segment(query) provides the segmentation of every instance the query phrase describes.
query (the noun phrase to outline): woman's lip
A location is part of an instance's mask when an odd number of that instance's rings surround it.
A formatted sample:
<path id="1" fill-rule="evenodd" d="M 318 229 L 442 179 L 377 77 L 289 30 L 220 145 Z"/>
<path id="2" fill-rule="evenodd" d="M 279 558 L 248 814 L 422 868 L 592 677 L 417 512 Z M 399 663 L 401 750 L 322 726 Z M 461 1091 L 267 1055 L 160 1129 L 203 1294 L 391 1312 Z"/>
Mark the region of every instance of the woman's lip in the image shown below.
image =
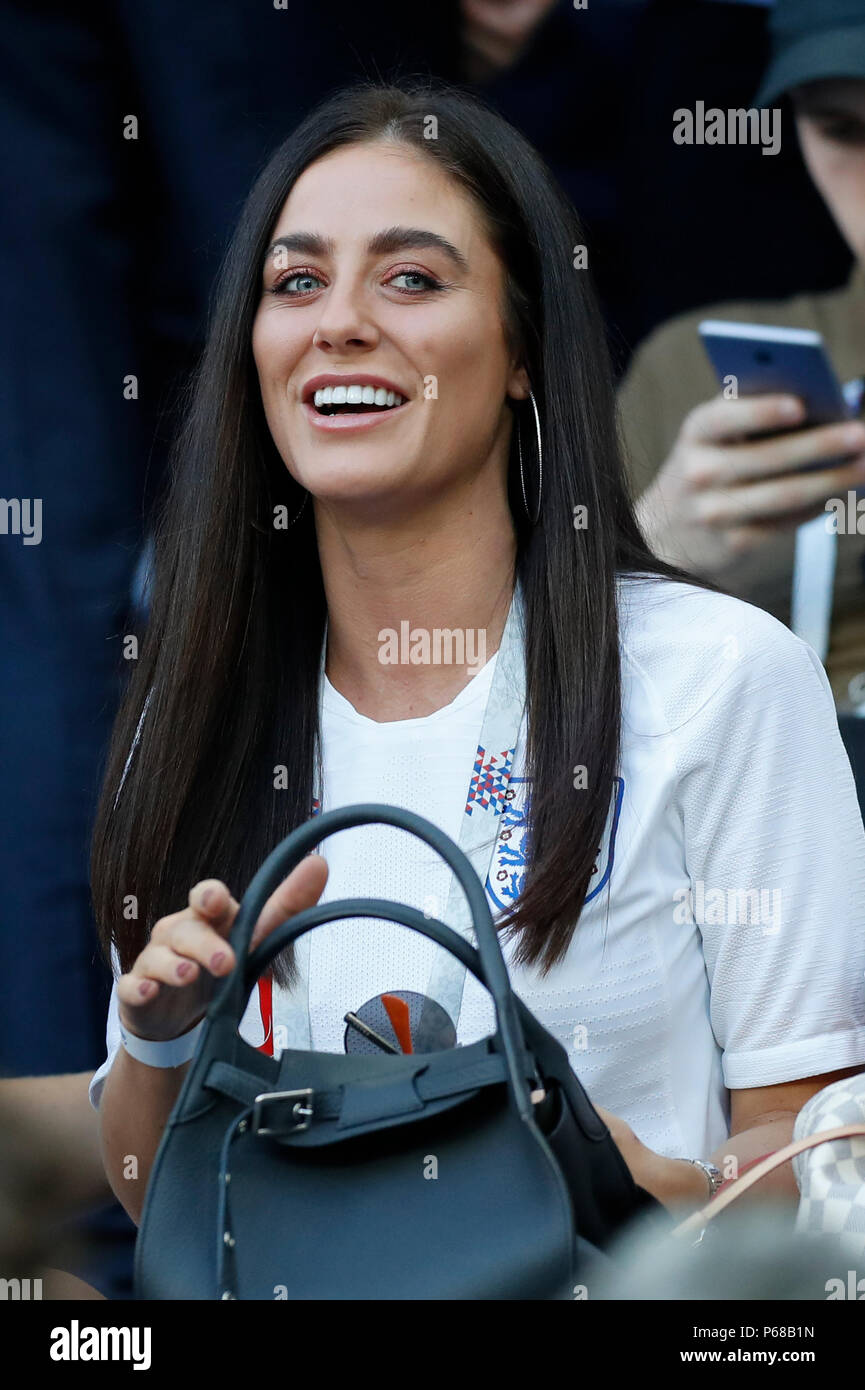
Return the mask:
<path id="1" fill-rule="evenodd" d="M 398 414 L 409 405 L 411 401 L 405 401 L 399 406 L 394 406 L 382 411 L 376 411 L 330 415 L 323 415 L 309 402 L 303 402 L 302 407 L 309 421 L 315 428 L 327 431 L 355 431 L 369 429 Z"/>

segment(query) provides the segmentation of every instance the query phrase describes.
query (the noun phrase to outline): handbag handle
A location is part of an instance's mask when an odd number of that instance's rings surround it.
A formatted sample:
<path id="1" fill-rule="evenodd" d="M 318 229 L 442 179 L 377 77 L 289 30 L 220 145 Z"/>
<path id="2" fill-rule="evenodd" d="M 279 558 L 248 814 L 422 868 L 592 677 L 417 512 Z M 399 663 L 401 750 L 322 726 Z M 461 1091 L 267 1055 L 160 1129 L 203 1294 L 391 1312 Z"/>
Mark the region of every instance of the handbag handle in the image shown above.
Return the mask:
<path id="1" fill-rule="evenodd" d="M 386 900 L 356 898 L 315 905 L 293 916 L 289 921 L 274 929 L 247 958 L 244 983 L 244 997 L 248 997 L 260 976 L 274 958 L 289 944 L 308 932 L 331 921 L 357 917 L 365 917 L 396 922 L 430 938 L 454 955 L 483 986 L 488 987 L 479 953 L 465 938 L 437 919 L 427 917 L 409 906 Z M 529 1051 L 536 1054 L 543 1037 L 543 1029 L 527 1006 L 517 995 L 513 995 L 521 1033 Z"/>
<path id="2" fill-rule="evenodd" d="M 354 898 L 323 904 L 316 904 L 296 914 L 287 922 L 274 929 L 246 959 L 244 986 L 244 995 L 248 996 L 262 973 L 280 952 L 309 931 L 333 921 L 358 917 L 392 921 L 425 935 L 452 953 L 483 986 L 487 983 L 478 953 L 463 937 L 437 919 L 427 917 L 415 909 L 388 900 Z"/>
<path id="3" fill-rule="evenodd" d="M 259 976 L 275 956 L 292 940 L 332 920 L 354 917 L 368 917 L 397 922 L 430 938 L 452 953 L 483 986 L 488 987 L 479 953 L 466 939 L 437 919 L 427 918 L 415 909 L 386 900 L 358 898 L 313 906 L 296 915 L 269 934 L 247 958 L 243 997 L 248 997 Z M 512 994 L 521 1033 L 527 1050 L 534 1058 L 536 1086 L 543 1092 L 545 1086 L 544 1061 L 550 1064 L 550 1038 L 529 1008 L 518 995 Z M 576 1111 L 581 1129 L 586 1137 L 596 1141 L 608 1137 L 609 1131 L 578 1083 L 567 1059 L 562 1051 L 563 1062 L 572 1081 L 571 1102 Z"/>
<path id="4" fill-rule="evenodd" d="M 388 824 L 416 835 L 436 851 L 452 869 L 468 901 L 485 983 L 493 999 L 498 1030 L 505 1059 L 510 1095 L 522 1120 L 533 1123 L 533 1107 L 520 1062 L 522 1039 L 516 1003 L 483 885 L 466 855 L 433 822 L 403 808 L 374 803 L 362 803 L 316 815 L 278 844 L 253 877 L 242 900 L 229 939 L 239 962 L 213 999 L 207 1013 L 208 1021 L 229 1017 L 237 1028 L 246 1005 L 249 948 L 256 923 L 269 896 L 305 855 L 316 848 L 323 839 L 342 830 L 370 823 Z M 317 923 L 309 922 L 308 911 L 296 915 L 280 928 L 280 949 Z M 452 950 L 449 942 L 430 929 L 431 921 L 418 914 L 416 921 L 406 923 Z M 391 919 L 397 904 L 380 902 L 387 912 L 370 914 Z M 344 904 L 323 905 L 334 915 L 345 916 Z M 356 900 L 365 905 L 374 900 Z M 252 958 L 259 958 L 260 946 Z"/>
<path id="5" fill-rule="evenodd" d="M 717 1193 L 710 1203 L 693 1213 L 676 1227 L 671 1234 L 675 1237 L 684 1236 L 701 1229 L 759 1181 L 799 1154 L 828 1142 L 865 1135 L 865 1123 L 855 1123 L 820 1132 L 792 1142 L 761 1160 L 750 1171 L 734 1181 L 724 1190 Z"/>

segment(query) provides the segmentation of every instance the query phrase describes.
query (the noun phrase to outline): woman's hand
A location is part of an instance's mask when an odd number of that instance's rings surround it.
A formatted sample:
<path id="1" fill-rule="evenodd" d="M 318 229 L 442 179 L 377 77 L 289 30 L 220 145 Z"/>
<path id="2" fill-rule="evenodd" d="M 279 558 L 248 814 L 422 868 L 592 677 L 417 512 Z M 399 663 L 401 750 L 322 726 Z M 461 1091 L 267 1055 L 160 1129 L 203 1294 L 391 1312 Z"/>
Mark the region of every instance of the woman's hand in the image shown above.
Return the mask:
<path id="1" fill-rule="evenodd" d="M 794 397 L 770 394 L 732 400 L 720 395 L 689 412 L 667 461 L 636 505 L 637 516 L 650 547 L 665 560 L 708 577 L 720 576 L 731 562 L 783 531 L 792 529 L 823 511 L 826 499 L 862 486 L 865 481 L 865 425 L 857 420 L 799 431 L 794 428 L 804 417 L 804 406 Z M 807 465 L 840 458 L 848 461 L 817 471 L 800 471 Z M 763 440 L 746 437 L 769 430 L 780 431 Z"/>
<path id="2" fill-rule="evenodd" d="M 233 971 L 236 956 L 227 939 L 240 906 L 223 882 L 213 879 L 201 881 L 189 892 L 189 907 L 158 920 L 147 943 L 129 972 L 120 977 L 117 987 L 119 1014 L 123 1026 L 132 1033 L 151 1040 L 167 1040 L 185 1033 L 203 1017 L 218 979 Z M 318 902 L 327 880 L 327 864 L 321 855 L 307 855 L 268 898 L 254 930 L 250 950 L 290 917 Z"/>
<path id="3" fill-rule="evenodd" d="M 667 1207 L 679 1211 L 683 1209 L 697 1210 L 709 1201 L 708 1180 L 703 1170 L 696 1165 L 681 1159 L 662 1156 L 644 1145 L 625 1121 L 596 1104 L 595 1109 L 604 1121 L 623 1157 L 635 1182 Z"/>

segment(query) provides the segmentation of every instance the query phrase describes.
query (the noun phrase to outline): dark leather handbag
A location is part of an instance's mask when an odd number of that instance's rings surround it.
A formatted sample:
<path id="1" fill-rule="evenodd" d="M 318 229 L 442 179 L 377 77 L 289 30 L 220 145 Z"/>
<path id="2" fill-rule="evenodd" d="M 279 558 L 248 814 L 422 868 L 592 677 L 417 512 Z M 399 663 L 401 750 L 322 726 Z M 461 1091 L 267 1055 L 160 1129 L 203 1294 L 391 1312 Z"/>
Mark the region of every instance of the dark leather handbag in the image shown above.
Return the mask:
<path id="1" fill-rule="evenodd" d="M 366 803 L 316 816 L 281 842 L 254 876 L 230 933 L 238 964 L 211 1000 L 198 1047 L 155 1157 L 136 1247 L 135 1296 L 146 1299 L 561 1299 L 574 1297 L 581 1241 L 602 1250 L 625 1221 L 655 1200 L 635 1185 L 617 1147 L 574 1074 L 565 1051 L 513 992 L 482 883 L 463 852 L 432 823 L 401 808 Z M 251 1047 L 237 1033 L 250 991 L 276 953 L 316 926 L 354 916 L 393 921 L 427 935 L 458 958 L 490 990 L 496 1010 L 496 1033 L 474 1044 L 400 1055 L 285 1050 L 278 1061 Z M 434 848 L 450 865 L 469 901 L 478 950 L 447 926 L 406 906 L 378 899 L 350 899 L 309 908 L 292 917 L 248 955 L 253 929 L 266 900 L 290 870 L 328 835 L 366 823 L 384 823 L 412 832 Z"/>

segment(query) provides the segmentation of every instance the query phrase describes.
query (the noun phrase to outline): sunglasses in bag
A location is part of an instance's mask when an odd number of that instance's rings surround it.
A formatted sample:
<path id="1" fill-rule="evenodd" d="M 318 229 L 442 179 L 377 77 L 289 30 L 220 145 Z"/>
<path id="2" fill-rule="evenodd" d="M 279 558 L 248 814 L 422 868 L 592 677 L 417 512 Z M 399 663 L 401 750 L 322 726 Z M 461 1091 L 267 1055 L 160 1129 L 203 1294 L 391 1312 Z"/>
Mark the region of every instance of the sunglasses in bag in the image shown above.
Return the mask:
<path id="1" fill-rule="evenodd" d="M 317 815 L 281 842 L 253 877 L 229 937 L 238 962 L 212 998 L 194 1057 L 155 1157 L 136 1245 L 135 1294 L 142 1299 L 426 1300 L 573 1299 L 586 1246 L 603 1251 L 627 1222 L 657 1201 L 636 1185 L 613 1139 L 573 1072 L 566 1051 L 513 992 L 483 885 L 465 854 L 431 822 L 402 808 L 365 803 Z M 373 1045 L 341 1054 L 287 1049 L 275 1060 L 246 1043 L 238 1031 L 251 990 L 274 957 L 316 926 L 357 916 L 399 923 L 432 939 L 459 960 L 490 992 L 495 1006 L 496 1033 L 472 1044 L 403 1051 Z M 404 905 L 385 900 L 356 898 L 316 905 L 295 915 L 249 952 L 254 927 L 268 897 L 293 868 L 331 834 L 370 822 L 390 825 L 417 835 L 449 864 L 468 900 L 477 949 L 445 924 Z"/>

